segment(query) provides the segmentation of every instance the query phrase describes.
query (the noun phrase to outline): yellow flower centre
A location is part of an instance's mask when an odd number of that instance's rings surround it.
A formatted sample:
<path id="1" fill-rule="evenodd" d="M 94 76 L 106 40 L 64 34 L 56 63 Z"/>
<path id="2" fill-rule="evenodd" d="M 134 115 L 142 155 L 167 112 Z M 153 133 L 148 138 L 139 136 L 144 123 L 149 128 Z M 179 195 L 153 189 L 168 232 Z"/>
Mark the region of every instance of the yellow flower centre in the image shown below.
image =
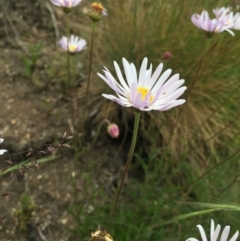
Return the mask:
<path id="1" fill-rule="evenodd" d="M 100 3 L 95 2 L 91 4 L 91 8 L 96 11 L 103 12 L 104 8 L 101 3 Z"/>
<path id="2" fill-rule="evenodd" d="M 68 46 L 69 52 L 74 52 L 76 50 L 77 46 L 75 45 L 70 45 Z"/>
<path id="3" fill-rule="evenodd" d="M 147 95 L 150 91 L 148 88 L 144 87 L 137 87 L 137 92 L 141 94 L 141 99 L 144 100 L 145 100 L 145 99 Z M 152 94 L 150 97 L 150 102 L 152 102 L 154 98 Z"/>

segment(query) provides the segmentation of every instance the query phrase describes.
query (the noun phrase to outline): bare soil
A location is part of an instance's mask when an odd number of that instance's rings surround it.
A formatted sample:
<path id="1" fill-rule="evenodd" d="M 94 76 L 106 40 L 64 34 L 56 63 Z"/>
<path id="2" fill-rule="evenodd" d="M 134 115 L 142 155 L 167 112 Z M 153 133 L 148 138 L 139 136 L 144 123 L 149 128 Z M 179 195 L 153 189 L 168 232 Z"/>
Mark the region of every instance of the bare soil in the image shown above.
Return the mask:
<path id="1" fill-rule="evenodd" d="M 63 17 L 61 11 L 41 0 L 30 1 L 22 0 L 18 1 L 10 0 L 0 0 L 0 49 L 1 53 L 0 64 L 0 104 L 1 108 L 0 115 L 0 138 L 4 138 L 4 148 L 8 150 L 10 154 L 25 151 L 31 147 L 35 147 L 61 139 L 64 131 L 71 135 L 73 131 L 71 112 L 70 98 L 59 79 L 63 78 L 64 74 L 60 68 L 62 63 L 58 63 L 58 55 L 54 56 L 56 49 L 56 39 L 51 14 L 55 14 L 57 21 Z M 75 225 L 74 221 L 68 212 L 73 200 L 73 192 L 70 178 L 75 174 L 73 165 L 73 149 L 54 151 L 53 155 L 60 156 L 53 161 L 48 162 L 25 172 L 21 175 L 16 171 L 11 182 L 8 174 L 0 178 L 1 194 L 11 191 L 11 195 L 1 197 L 0 213 L 5 219 L 5 223 L 0 223 L 0 240 L 7 241 L 23 240 L 40 241 L 46 241 L 57 240 L 61 241 L 76 240 L 66 229 Z M 119 141 L 112 141 L 108 136 L 103 136 L 100 143 L 96 143 L 95 151 L 92 158 L 105 155 L 112 156 L 112 164 L 107 164 L 103 161 L 95 162 L 95 176 L 99 186 L 105 185 L 106 190 L 111 190 L 114 181 L 117 177 L 122 165 L 122 155 L 116 154 L 120 143 Z M 31 60 L 33 54 L 30 47 L 35 46 L 40 42 L 44 44 L 37 59 L 29 74 L 25 74 L 28 67 L 24 59 Z M 25 154 L 12 156 L 13 161 L 19 163 L 26 159 Z M 0 169 L 6 166 L 7 156 L 1 156 Z M 81 199 L 81 178 L 77 184 L 79 191 L 79 196 Z M 75 75 L 78 80 L 85 77 L 84 71 L 81 75 Z M 24 198 L 31 198 L 25 202 L 27 207 L 23 207 Z M 60 66 L 56 73 L 53 68 Z M 81 85 L 76 85 L 80 92 Z M 90 127 L 90 132 L 96 129 Z M 106 149 L 106 145 L 112 145 Z M 51 69 L 49 64 L 54 65 Z"/>

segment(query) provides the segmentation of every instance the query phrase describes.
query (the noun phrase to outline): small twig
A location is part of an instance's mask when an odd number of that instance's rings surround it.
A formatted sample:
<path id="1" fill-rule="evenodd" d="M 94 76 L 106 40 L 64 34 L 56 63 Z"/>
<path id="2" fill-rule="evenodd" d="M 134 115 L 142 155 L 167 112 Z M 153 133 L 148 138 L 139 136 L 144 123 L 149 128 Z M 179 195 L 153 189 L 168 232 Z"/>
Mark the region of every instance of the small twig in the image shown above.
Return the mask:
<path id="1" fill-rule="evenodd" d="M 44 235 L 43 234 L 41 230 L 40 231 L 40 227 L 38 227 L 37 230 L 39 235 L 41 239 L 41 240 L 46 241 L 48 241 Z"/>
<path id="2" fill-rule="evenodd" d="M 50 4 L 48 3 L 50 2 L 45 2 L 45 4 L 50 13 L 52 20 L 55 31 L 56 41 L 56 46 L 58 45 L 59 35 L 59 31 L 55 15 L 53 10 Z"/>
<path id="3" fill-rule="evenodd" d="M 20 40 L 20 36 L 16 28 L 15 27 L 15 26 L 12 21 L 8 14 L 7 9 L 8 8 L 3 8 L 4 10 L 5 17 L 9 23 L 15 35 L 15 38 L 18 43 Z"/>
<path id="4" fill-rule="evenodd" d="M 29 193 L 29 188 L 28 179 L 28 175 L 25 171 L 24 175 L 25 187 L 25 193 Z"/>
<path id="5" fill-rule="evenodd" d="M 67 120 L 71 134 L 74 134 L 74 128 L 72 120 L 70 118 L 68 119 Z"/>

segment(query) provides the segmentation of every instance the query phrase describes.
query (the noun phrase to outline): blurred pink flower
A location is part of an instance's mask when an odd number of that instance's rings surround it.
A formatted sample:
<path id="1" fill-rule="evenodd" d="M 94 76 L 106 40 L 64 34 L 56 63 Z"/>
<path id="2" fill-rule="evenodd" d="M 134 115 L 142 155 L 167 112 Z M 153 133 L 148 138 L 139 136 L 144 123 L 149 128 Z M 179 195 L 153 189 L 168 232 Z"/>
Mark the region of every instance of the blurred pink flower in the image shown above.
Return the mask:
<path id="1" fill-rule="evenodd" d="M 66 8 L 71 8 L 76 6 L 83 0 L 50 0 L 54 5 Z"/>
<path id="2" fill-rule="evenodd" d="M 207 11 L 203 10 L 201 14 L 200 15 L 195 13 L 195 14 L 192 15 L 191 20 L 195 26 L 208 32 L 220 32 L 227 31 L 232 35 L 234 36 L 234 34 L 225 23 L 227 22 L 227 17 L 226 15 L 219 19 L 218 18 L 210 19 L 209 15 Z"/>
<path id="3" fill-rule="evenodd" d="M 240 13 L 238 13 L 234 14 L 229 7 L 225 8 L 226 7 L 223 7 L 219 8 L 213 9 L 213 12 L 218 20 L 224 22 L 227 27 L 231 29 L 240 30 Z"/>
<path id="4" fill-rule="evenodd" d="M 72 53 L 79 52 L 85 49 L 86 47 L 87 42 L 85 40 L 78 37 L 76 37 L 73 35 L 71 35 L 71 37 L 67 39 L 67 37 L 63 37 L 59 40 L 59 44 L 63 49 Z"/>
<path id="5" fill-rule="evenodd" d="M 115 68 L 119 82 L 117 81 L 106 67 L 103 71 L 105 76 L 98 74 L 116 93 L 117 97 L 113 95 L 102 94 L 104 97 L 113 101 L 117 103 L 122 106 L 129 107 L 133 107 L 142 111 L 148 111 L 152 110 L 165 111 L 179 105 L 185 103 L 185 99 L 176 99 L 183 94 L 186 89 L 186 86 L 181 87 L 184 83 L 184 79 L 179 79 L 179 74 L 175 74 L 170 79 L 169 77 L 172 71 L 170 68 L 161 74 L 163 67 L 163 63 L 159 64 L 152 76 L 152 64 L 148 70 L 147 67 L 148 59 L 144 57 L 140 70 L 139 76 L 137 76 L 136 66 L 132 63 L 130 63 L 124 58 L 122 58 L 123 63 L 126 80 L 125 80 L 117 63 L 114 61 Z"/>
<path id="6" fill-rule="evenodd" d="M 162 56 L 163 59 L 166 60 L 170 59 L 172 57 L 172 53 L 168 51 L 165 51 Z"/>
<path id="7" fill-rule="evenodd" d="M 107 126 L 107 131 L 109 135 L 113 138 L 118 138 L 118 137 L 120 133 L 119 127 L 114 123 L 112 123 Z"/>

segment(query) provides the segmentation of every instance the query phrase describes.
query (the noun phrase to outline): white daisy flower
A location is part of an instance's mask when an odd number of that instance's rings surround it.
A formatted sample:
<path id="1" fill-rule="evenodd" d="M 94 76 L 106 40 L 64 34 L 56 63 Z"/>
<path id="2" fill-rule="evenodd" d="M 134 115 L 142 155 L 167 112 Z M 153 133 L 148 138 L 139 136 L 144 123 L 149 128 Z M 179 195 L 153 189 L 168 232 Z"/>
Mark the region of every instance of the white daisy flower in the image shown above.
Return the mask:
<path id="1" fill-rule="evenodd" d="M 203 241 L 216 241 L 218 238 L 221 228 L 222 227 L 218 224 L 215 230 L 215 227 L 214 222 L 215 221 L 211 220 L 211 226 L 210 237 L 208 240 L 206 234 L 202 226 L 201 225 L 197 225 L 198 229 L 199 229 L 202 240 Z M 230 231 L 230 226 L 225 226 L 222 232 L 221 236 L 220 241 L 227 241 Z M 237 230 L 236 232 L 229 241 L 236 241 L 238 237 L 239 233 Z M 185 241 L 199 241 L 198 239 L 194 238 L 190 238 Z"/>
<path id="2" fill-rule="evenodd" d="M 148 58 L 144 58 L 138 76 L 135 65 L 133 63 L 129 63 L 125 58 L 122 59 L 126 80 L 124 78 L 119 66 L 114 60 L 114 64 L 117 75 L 119 81 L 117 81 L 106 67 L 103 71 L 105 76 L 98 74 L 116 93 L 117 97 L 113 95 L 103 94 L 104 97 L 111 100 L 116 102 L 120 105 L 127 107 L 133 107 L 142 111 L 148 111 L 152 110 L 165 111 L 176 106 L 181 105 L 186 101 L 183 99 L 176 99 L 183 94 L 186 89 L 186 86 L 181 87 L 184 83 L 184 79 L 179 79 L 179 74 L 176 74 L 169 78 L 172 71 L 170 68 L 161 74 L 164 65 L 160 63 L 152 75 L 152 63 L 149 69 L 147 69 Z"/>
<path id="3" fill-rule="evenodd" d="M 71 8 L 76 6 L 83 0 L 50 0 L 54 5 L 66 8 Z"/>
<path id="4" fill-rule="evenodd" d="M 71 52 L 69 53 L 74 53 L 79 52 L 85 49 L 86 47 L 87 42 L 85 40 L 78 37 L 76 37 L 73 35 L 72 34 L 70 38 L 68 38 L 64 36 L 59 40 L 59 45 L 65 50 Z"/>
<path id="5" fill-rule="evenodd" d="M 210 19 L 209 15 L 207 11 L 203 10 L 201 14 L 193 14 L 191 18 L 192 23 L 199 28 L 204 30 L 208 32 L 215 32 L 219 33 L 220 32 L 227 31 L 231 34 L 234 35 L 234 34 L 229 28 L 226 24 L 227 20 L 227 16 L 224 15 L 224 16 L 220 18 L 216 18 Z"/>
<path id="6" fill-rule="evenodd" d="M 0 149 L 0 155 L 2 155 L 6 152 L 8 151 L 4 149 Z M 0 138 L 0 144 L 5 140 Z"/>
<path id="7" fill-rule="evenodd" d="M 213 12 L 218 20 L 225 23 L 225 27 L 226 26 L 230 29 L 240 30 L 240 13 L 238 13 L 234 14 L 229 7 L 225 8 L 226 7 L 223 7 L 219 8 L 213 9 Z"/>

